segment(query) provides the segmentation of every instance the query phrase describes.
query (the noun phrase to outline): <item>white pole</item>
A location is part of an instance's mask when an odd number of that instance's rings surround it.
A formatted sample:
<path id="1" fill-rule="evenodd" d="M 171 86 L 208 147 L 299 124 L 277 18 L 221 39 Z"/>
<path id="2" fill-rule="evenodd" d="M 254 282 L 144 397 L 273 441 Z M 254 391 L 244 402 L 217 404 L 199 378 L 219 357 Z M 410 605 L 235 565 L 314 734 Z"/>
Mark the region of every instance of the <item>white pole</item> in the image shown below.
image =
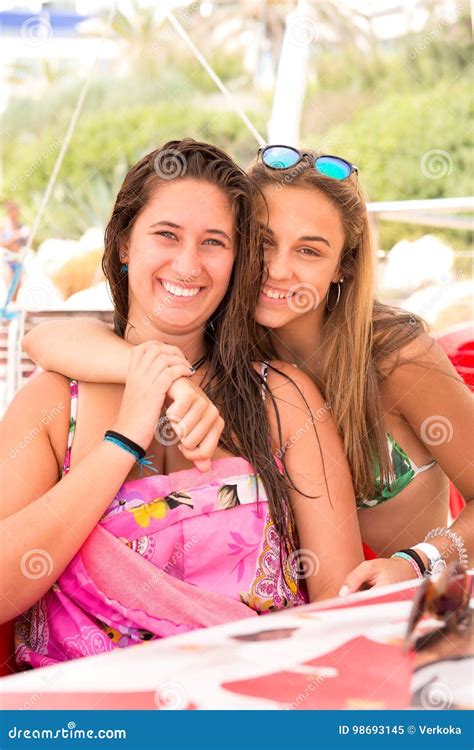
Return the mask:
<path id="1" fill-rule="evenodd" d="M 311 13 L 311 7 L 306 0 L 299 0 L 296 9 L 287 16 L 285 31 L 279 63 L 272 112 L 268 127 L 268 133 L 269 143 L 298 146 L 300 138 L 300 125 L 306 87 L 307 67 L 311 45 L 315 44 L 319 36 L 319 28 Z"/>

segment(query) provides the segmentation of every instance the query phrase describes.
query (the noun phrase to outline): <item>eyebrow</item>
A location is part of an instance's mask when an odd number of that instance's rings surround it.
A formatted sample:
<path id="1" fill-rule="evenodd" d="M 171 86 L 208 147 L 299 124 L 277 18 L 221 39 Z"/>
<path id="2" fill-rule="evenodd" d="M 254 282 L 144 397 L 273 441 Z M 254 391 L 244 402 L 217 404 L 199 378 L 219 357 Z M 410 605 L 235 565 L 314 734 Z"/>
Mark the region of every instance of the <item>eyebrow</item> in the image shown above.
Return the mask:
<path id="1" fill-rule="evenodd" d="M 298 238 L 298 241 L 315 242 L 321 242 L 325 243 L 328 247 L 332 247 L 331 246 L 330 242 L 325 238 L 321 236 L 311 236 L 302 236 Z M 273 236 L 274 236 L 274 233 L 270 227 L 259 222 L 259 226 L 261 230 Z"/>
<path id="2" fill-rule="evenodd" d="M 165 226 L 174 228 L 179 229 L 183 229 L 183 227 L 172 222 L 168 221 L 161 221 L 153 224 L 149 226 L 149 229 L 159 226 Z M 227 233 L 222 230 L 213 228 L 209 228 L 205 230 L 206 233 L 215 234 L 221 236 L 225 238 L 230 242 L 230 238 Z"/>
<path id="3" fill-rule="evenodd" d="M 325 243 L 328 247 L 332 247 L 329 241 L 325 238 L 321 236 L 301 236 L 298 241 L 317 242 L 321 242 Z"/>

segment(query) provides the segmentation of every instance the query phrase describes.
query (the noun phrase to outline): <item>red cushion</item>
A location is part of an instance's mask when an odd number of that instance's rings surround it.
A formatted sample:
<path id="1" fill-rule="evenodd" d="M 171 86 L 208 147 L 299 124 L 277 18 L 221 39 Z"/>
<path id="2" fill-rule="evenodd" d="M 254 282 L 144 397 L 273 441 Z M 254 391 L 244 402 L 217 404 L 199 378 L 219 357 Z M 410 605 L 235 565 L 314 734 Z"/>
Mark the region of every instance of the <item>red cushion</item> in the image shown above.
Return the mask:
<path id="1" fill-rule="evenodd" d="M 11 674 L 15 671 L 14 662 L 14 619 L 1 625 L 0 626 L 0 676 L 3 676 Z"/>
<path id="2" fill-rule="evenodd" d="M 461 494 L 454 485 L 450 482 L 450 488 L 449 507 L 450 513 L 453 519 L 456 519 L 459 514 L 463 509 L 465 505 L 465 501 Z"/>
<path id="3" fill-rule="evenodd" d="M 456 370 L 473 392 L 474 390 L 474 343 L 472 327 L 466 326 L 438 337 L 437 341 L 446 353 Z"/>
<path id="4" fill-rule="evenodd" d="M 378 556 L 376 554 L 369 546 L 364 543 L 363 544 L 363 549 L 365 560 L 377 559 Z"/>

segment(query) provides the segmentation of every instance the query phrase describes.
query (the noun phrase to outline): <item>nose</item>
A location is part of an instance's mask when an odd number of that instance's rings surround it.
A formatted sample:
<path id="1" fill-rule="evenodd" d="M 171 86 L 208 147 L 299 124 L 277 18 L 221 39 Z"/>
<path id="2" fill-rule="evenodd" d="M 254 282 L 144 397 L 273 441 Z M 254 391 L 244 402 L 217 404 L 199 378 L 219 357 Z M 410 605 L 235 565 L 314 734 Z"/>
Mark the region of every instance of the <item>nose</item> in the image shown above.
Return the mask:
<path id="1" fill-rule="evenodd" d="M 271 252 L 266 254 L 265 261 L 268 271 L 269 279 L 273 279 L 275 281 L 282 281 L 287 279 L 291 276 L 291 272 L 288 255 L 282 250 L 276 250 L 276 249 Z"/>
<path id="2" fill-rule="evenodd" d="M 196 250 L 195 244 L 191 241 L 184 243 L 178 248 L 171 264 L 171 269 L 176 276 L 176 280 L 191 282 L 193 279 L 198 277 L 202 268 L 202 263 L 199 254 Z"/>

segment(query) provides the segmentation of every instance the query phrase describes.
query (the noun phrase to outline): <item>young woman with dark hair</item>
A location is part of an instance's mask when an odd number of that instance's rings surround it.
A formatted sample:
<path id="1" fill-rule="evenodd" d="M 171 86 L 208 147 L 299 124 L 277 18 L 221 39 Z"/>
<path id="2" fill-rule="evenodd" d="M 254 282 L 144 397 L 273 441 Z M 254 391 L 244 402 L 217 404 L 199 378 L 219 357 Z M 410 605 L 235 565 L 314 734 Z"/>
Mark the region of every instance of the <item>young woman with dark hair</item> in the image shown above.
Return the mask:
<path id="1" fill-rule="evenodd" d="M 103 265 L 114 302 L 115 335 L 134 344 L 125 383 L 71 381 L 56 373 L 44 372 L 26 384 L 13 400 L 3 422 L 4 496 L 0 523 L 3 539 L 3 568 L 9 573 L 1 582 L 0 623 L 19 615 L 16 625 L 17 663 L 25 667 L 40 666 L 232 619 L 335 595 L 346 575 L 363 558 L 349 470 L 339 436 L 319 392 L 311 379 L 288 364 L 261 360 L 253 315 L 263 267 L 248 177 L 219 148 L 189 140 L 171 142 L 144 157 L 130 170 L 118 195 L 106 233 Z M 193 383 L 184 396 L 169 393 L 179 380 Z M 98 357 L 89 361 L 90 368 L 99 370 Z M 201 464 L 212 458 L 209 472 Z M 170 164 L 179 171 L 170 175 Z"/>

